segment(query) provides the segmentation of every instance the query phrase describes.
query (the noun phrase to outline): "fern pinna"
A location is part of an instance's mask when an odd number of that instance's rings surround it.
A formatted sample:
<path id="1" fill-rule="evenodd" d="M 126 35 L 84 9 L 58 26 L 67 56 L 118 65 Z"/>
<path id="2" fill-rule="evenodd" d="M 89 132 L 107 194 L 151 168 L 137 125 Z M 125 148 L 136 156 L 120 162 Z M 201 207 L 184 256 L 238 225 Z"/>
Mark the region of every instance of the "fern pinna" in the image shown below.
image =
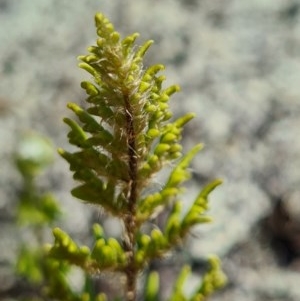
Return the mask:
<path id="1" fill-rule="evenodd" d="M 49 253 L 53 257 L 79 266 L 88 273 L 116 272 L 125 274 L 124 294 L 120 296 L 129 301 L 137 300 L 137 281 L 139 273 L 144 270 L 151 260 L 161 257 L 175 246 L 180 244 L 194 225 L 210 221 L 209 217 L 205 215 L 209 193 L 222 182 L 218 180 L 211 183 L 201 191 L 191 207 L 183 214 L 181 210 L 182 203 L 180 199 L 184 182 L 190 178 L 189 165 L 194 156 L 201 150 L 202 145 L 198 144 L 183 156 L 180 142 L 183 126 L 195 116 L 192 112 L 173 120 L 169 105 L 170 96 L 180 89 L 176 84 L 163 89 L 164 76 L 159 74 L 165 67 L 159 64 L 144 68 L 143 57 L 153 41 L 148 41 L 138 48 L 134 43 L 139 34 L 135 33 L 122 39 L 108 19 L 99 12 L 95 17 L 98 38 L 95 45 L 88 48 L 89 54 L 79 57 L 79 66 L 92 75 L 92 82 L 84 81 L 81 85 L 88 95 L 86 99 L 87 109 L 70 102 L 67 107 L 74 112 L 78 119 L 65 118 L 64 122 L 71 128 L 68 137 L 70 143 L 80 149 L 74 152 L 58 149 L 61 156 L 68 161 L 75 180 L 81 183 L 72 190 L 72 195 L 86 202 L 103 208 L 106 213 L 119 219 L 123 225 L 124 231 L 122 239 L 106 237 L 100 224 L 94 225 L 95 243 L 91 250 L 87 246 L 80 247 L 64 232 L 58 228 L 54 229 L 55 242 Z M 201 284 L 191 296 L 186 297 L 182 291 L 182 283 L 189 273 L 185 267 L 179 277 L 170 300 L 203 300 L 217 288 L 224 284 L 224 276 L 220 270 L 218 258 L 210 258 L 211 267 Z M 163 186 L 155 192 L 147 193 L 147 189 L 154 177 L 165 165 L 170 163 L 174 166 Z M 157 212 L 159 208 L 167 207 L 171 208 L 163 228 L 154 227 L 149 231 L 147 227 L 143 227 Z M 144 297 L 147 300 L 156 300 L 158 293 L 158 279 L 155 273 L 149 276 Z M 98 294 L 101 300 L 106 298 L 104 294 Z"/>

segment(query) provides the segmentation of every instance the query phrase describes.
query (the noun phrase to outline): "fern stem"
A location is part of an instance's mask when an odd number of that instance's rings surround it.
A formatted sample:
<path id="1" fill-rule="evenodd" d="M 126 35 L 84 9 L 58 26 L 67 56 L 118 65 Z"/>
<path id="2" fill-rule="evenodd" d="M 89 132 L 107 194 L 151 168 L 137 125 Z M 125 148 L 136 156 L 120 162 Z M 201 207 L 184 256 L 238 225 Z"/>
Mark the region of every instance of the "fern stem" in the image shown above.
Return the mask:
<path id="1" fill-rule="evenodd" d="M 132 108 L 130 102 L 128 95 L 125 95 L 124 98 L 125 108 L 126 124 L 126 128 L 128 151 L 129 180 L 128 185 L 128 193 L 127 197 L 128 203 L 128 209 L 127 213 L 124 218 L 125 232 L 125 238 L 124 245 L 126 252 L 128 255 L 128 264 L 125 270 L 126 278 L 126 297 L 127 301 L 132 301 L 136 300 L 136 286 L 138 271 L 134 261 L 135 253 L 135 248 L 136 240 L 135 242 L 136 232 L 136 205 L 138 196 L 137 187 L 137 175 L 138 159 L 136 151 L 136 134 L 134 128 L 134 124 Z"/>

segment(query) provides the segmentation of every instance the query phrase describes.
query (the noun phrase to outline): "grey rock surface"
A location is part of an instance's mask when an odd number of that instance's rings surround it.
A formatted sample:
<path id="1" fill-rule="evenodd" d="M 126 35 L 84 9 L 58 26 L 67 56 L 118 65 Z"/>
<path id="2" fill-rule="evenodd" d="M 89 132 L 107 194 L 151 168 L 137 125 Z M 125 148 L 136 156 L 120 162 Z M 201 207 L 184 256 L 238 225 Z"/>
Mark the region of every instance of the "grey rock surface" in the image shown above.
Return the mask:
<path id="1" fill-rule="evenodd" d="M 60 120 L 68 113 L 65 106 L 68 101 L 81 102 L 84 96 L 79 87 L 80 80 L 88 79 L 88 75 L 76 67 L 76 56 L 86 53 L 86 47 L 95 42 L 93 19 L 95 11 L 104 11 L 123 35 L 138 31 L 141 35 L 140 41 L 153 38 L 156 42 L 147 56 L 149 64 L 159 62 L 166 65 L 167 83 L 179 83 L 183 90 L 173 99 L 172 108 L 176 115 L 189 111 L 197 112 L 197 118 L 188 125 L 184 142 L 186 148 L 200 141 L 205 143 L 206 148 L 193 162 L 194 180 L 190 183 L 188 199 L 192 199 L 200 187 L 210 179 L 221 176 L 225 183 L 212 194 L 210 214 L 215 222 L 195 230 L 189 241 L 188 251 L 194 260 L 201 260 L 209 253 L 216 253 L 222 257 L 231 285 L 211 300 L 237 300 L 241 301 L 276 300 L 295 301 L 300 299 L 299 292 L 300 274 L 287 268 L 279 267 L 270 244 L 262 244 L 254 231 L 262 219 L 269 215 L 275 205 L 275 200 L 289 194 L 298 195 L 300 184 L 300 41 L 300 1 L 268 0 L 243 1 L 233 0 L 146 0 L 138 1 L 130 0 L 98 1 L 0 0 L 0 141 L 1 145 L 0 192 L 0 241 L 9 239 L 10 233 L 16 230 L 13 221 L 20 179 L 13 166 L 11 156 L 21 135 L 25 132 L 34 130 L 49 137 L 55 146 L 67 147 L 66 135 L 67 129 Z M 86 234 L 91 211 L 72 199 L 68 192 L 72 184 L 67 166 L 58 156 L 54 165 L 44 177 L 42 184 L 52 190 L 61 201 L 66 215 L 64 229 L 81 237 Z M 10 249 L 16 249 L 14 241 L 0 246 L 0 279 L 7 274 L 7 262 L 12 263 L 14 259 L 7 255 Z"/>

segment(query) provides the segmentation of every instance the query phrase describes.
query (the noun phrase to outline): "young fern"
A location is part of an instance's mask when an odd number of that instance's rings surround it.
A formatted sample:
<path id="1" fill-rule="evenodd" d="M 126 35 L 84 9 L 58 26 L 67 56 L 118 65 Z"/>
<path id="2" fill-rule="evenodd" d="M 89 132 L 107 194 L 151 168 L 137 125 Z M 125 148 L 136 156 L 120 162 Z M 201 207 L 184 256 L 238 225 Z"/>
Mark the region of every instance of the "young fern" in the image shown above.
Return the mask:
<path id="1" fill-rule="evenodd" d="M 179 90 L 177 84 L 164 89 L 162 84 L 166 77 L 158 74 L 165 66 L 158 64 L 144 70 L 143 57 L 153 41 L 148 41 L 138 48 L 134 44 L 139 34 L 135 33 L 122 39 L 108 19 L 103 14 L 97 13 L 95 19 L 98 37 L 96 45 L 88 48 L 89 54 L 79 57 L 81 67 L 92 75 L 93 82 L 84 81 L 81 85 L 88 95 L 86 101 L 89 107 L 83 108 L 71 102 L 67 107 L 74 112 L 78 121 L 67 118 L 63 121 L 71 128 L 68 136 L 70 144 L 77 146 L 79 150 L 72 153 L 59 148 L 60 155 L 68 161 L 75 180 L 81 184 L 72 190 L 72 195 L 90 204 L 94 204 L 103 208 L 105 212 L 119 219 L 124 227 L 122 241 L 106 237 L 100 225 L 94 225 L 95 243 L 91 251 L 86 247 L 79 247 L 68 235 L 58 228 L 54 229 L 55 242 L 49 252 L 52 257 L 80 266 L 88 273 L 108 271 L 124 273 L 126 281 L 124 298 L 129 301 L 137 300 L 137 279 L 140 272 L 144 270 L 149 261 L 162 256 L 185 238 L 192 226 L 211 220 L 205 215 L 209 193 L 222 182 L 217 180 L 210 184 L 200 193 L 191 207 L 183 217 L 181 213 L 181 202 L 179 198 L 182 191 L 182 184 L 191 177 L 188 168 L 194 156 L 201 150 L 202 145 L 198 144 L 186 154 L 182 156 L 181 136 L 184 125 L 195 116 L 192 112 L 172 121 L 168 103 L 170 96 Z M 143 225 L 148 222 L 158 209 L 171 204 L 172 208 L 162 229 L 156 228 L 150 232 L 145 232 Z M 146 190 L 153 178 L 169 162 L 175 165 L 163 187 L 150 195 Z M 210 283 L 210 293 L 224 283 L 224 276 L 220 270 L 218 261 L 214 260 L 214 266 Z M 150 292 L 144 294 L 149 301 L 158 292 L 157 276 L 149 276 Z M 191 300 L 201 300 L 207 295 L 198 290 Z M 176 289 L 170 300 L 179 300 L 177 294 L 184 294 Z M 154 289 L 151 284 L 155 280 Z"/>

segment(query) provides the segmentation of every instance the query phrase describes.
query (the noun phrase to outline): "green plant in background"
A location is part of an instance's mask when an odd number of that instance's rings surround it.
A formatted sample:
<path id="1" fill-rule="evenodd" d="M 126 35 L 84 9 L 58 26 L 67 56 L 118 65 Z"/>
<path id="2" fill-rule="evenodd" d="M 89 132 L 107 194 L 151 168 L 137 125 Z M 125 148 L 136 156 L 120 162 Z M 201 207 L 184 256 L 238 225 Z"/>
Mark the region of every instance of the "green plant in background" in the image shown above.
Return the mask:
<path id="1" fill-rule="evenodd" d="M 45 260 L 46 254 L 46 250 L 42 247 L 46 242 L 45 237 L 46 231 L 57 221 L 60 216 L 60 210 L 57 202 L 53 195 L 47 192 L 43 194 L 38 187 L 37 178 L 53 160 L 54 155 L 54 151 L 53 147 L 47 139 L 35 133 L 31 132 L 26 134 L 21 138 L 16 150 L 15 157 L 15 164 L 22 177 L 23 182 L 18 203 L 17 212 L 17 221 L 21 228 L 27 229 L 27 234 L 32 236 L 31 243 L 28 243 L 26 236 L 22 240 L 20 250 L 16 265 L 17 273 L 29 282 L 32 288 L 30 293 L 36 296 L 42 295 L 41 288 L 45 285 L 47 272 L 50 266 L 51 259 Z"/>
<path id="2" fill-rule="evenodd" d="M 22 176 L 23 182 L 23 188 L 21 192 L 17 218 L 19 223 L 23 225 L 35 225 L 39 230 L 41 225 L 46 223 L 50 224 L 57 220 L 60 212 L 59 207 L 53 195 L 49 193 L 42 194 L 38 190 L 36 182 L 36 179 L 53 161 L 54 154 L 53 147 L 47 139 L 35 133 L 31 132 L 26 134 L 21 138 L 15 154 L 15 161 L 17 168 Z"/>
<path id="3" fill-rule="evenodd" d="M 153 259 L 161 258 L 176 246 L 181 244 L 193 226 L 211 221 L 210 217 L 206 215 L 209 193 L 222 182 L 217 180 L 207 185 L 198 195 L 189 209 L 182 211 L 182 201 L 183 183 L 190 178 L 189 165 L 192 159 L 203 148 L 200 143 L 183 155 L 180 142 L 183 126 L 195 116 L 192 112 L 173 120 L 168 104 L 171 95 L 180 90 L 176 84 L 163 89 L 164 76 L 158 73 L 164 69 L 163 65 L 157 64 L 145 69 L 143 62 L 144 55 L 153 42 L 148 41 L 138 48 L 134 43 L 139 34 L 135 33 L 122 39 L 108 19 L 99 12 L 95 17 L 98 37 L 96 45 L 88 48 L 89 54 L 79 57 L 81 62 L 79 66 L 91 74 L 93 78 L 93 82 L 85 81 L 80 84 L 87 94 L 86 107 L 81 107 L 74 103 L 69 103 L 67 107 L 75 113 L 77 120 L 65 117 L 64 121 L 70 128 L 69 143 L 77 147 L 78 151 L 70 152 L 59 148 L 60 155 L 69 163 L 74 179 L 81 183 L 72 190 L 72 195 L 84 201 L 102 208 L 107 214 L 116 218 L 122 223 L 124 231 L 121 238 L 107 237 L 99 224 L 95 224 L 93 229 L 95 241 L 91 249 L 86 246 L 78 246 L 68 234 L 58 228 L 53 229 L 55 241 L 53 246 L 49 246 L 49 256 L 65 264 L 78 266 L 89 275 L 108 272 L 124 275 L 124 281 L 120 281 L 120 286 L 124 286 L 124 293 L 120 293 L 120 299 L 131 301 L 138 299 L 137 284 L 139 275 Z M 225 277 L 220 268 L 219 260 L 215 257 L 210 257 L 210 268 L 204 276 L 198 289 L 187 297 L 184 292 L 183 285 L 190 272 L 189 267 L 184 267 L 175 284 L 170 300 L 203 300 L 225 283 Z M 149 301 L 158 299 L 159 281 L 157 272 L 149 274 L 145 292 L 142 298 Z M 173 167 L 162 187 L 156 191 L 150 193 L 148 188 L 156 176 L 166 165 Z M 152 219 L 163 209 L 168 209 L 164 225 L 159 228 Z M 105 294 L 101 293 L 94 296 L 87 292 L 81 295 L 81 300 L 107 300 Z M 72 296 L 68 293 L 60 296 L 62 300 L 72 300 Z"/>

